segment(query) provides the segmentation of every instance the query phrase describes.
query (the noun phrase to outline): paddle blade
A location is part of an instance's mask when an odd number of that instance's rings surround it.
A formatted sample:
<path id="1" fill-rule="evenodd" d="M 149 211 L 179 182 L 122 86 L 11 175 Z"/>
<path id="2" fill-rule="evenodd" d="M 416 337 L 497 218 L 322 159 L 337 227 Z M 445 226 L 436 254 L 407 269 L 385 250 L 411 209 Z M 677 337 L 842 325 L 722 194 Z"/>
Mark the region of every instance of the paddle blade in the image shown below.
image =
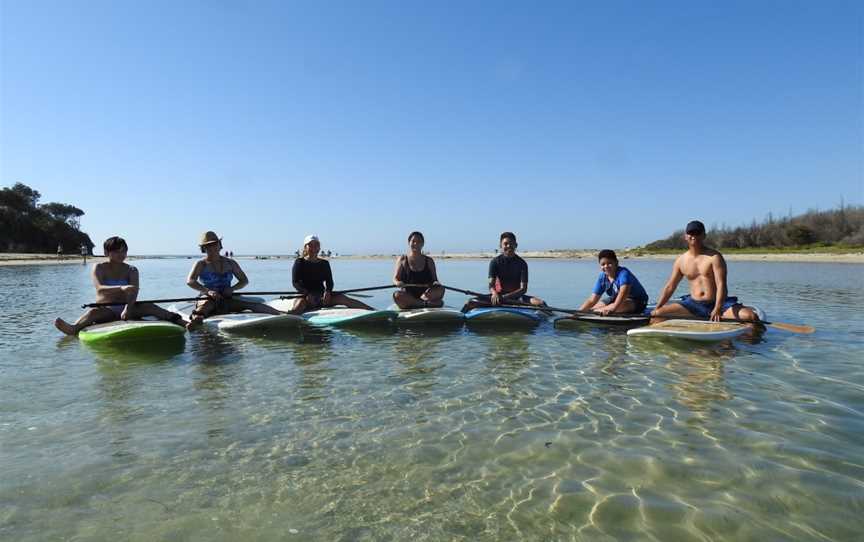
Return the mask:
<path id="1" fill-rule="evenodd" d="M 772 322 L 770 323 L 763 323 L 763 325 L 787 331 L 794 333 L 807 334 L 811 334 L 815 332 L 815 328 L 813 326 L 805 325 L 800 325 L 785 323 Z"/>

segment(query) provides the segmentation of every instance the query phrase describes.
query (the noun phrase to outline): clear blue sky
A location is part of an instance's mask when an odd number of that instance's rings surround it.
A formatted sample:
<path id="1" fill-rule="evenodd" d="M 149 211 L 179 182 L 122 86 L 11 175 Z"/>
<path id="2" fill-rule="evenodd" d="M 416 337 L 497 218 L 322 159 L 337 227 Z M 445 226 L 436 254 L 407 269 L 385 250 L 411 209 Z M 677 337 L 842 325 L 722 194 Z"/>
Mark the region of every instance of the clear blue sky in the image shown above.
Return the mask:
<path id="1" fill-rule="evenodd" d="M 421 229 L 432 252 L 494 248 L 502 229 L 517 232 L 522 250 L 635 246 L 667 235 L 694 217 L 710 224 L 736 225 L 767 217 L 864 201 L 864 3 L 847 1 L 515 2 L 399 1 L 387 2 L 81 1 L 0 0 L 0 186 L 23 182 L 43 193 L 43 200 L 74 204 L 86 211 L 81 225 L 99 246 L 108 235 L 122 234 L 136 254 L 194 253 L 200 232 L 213 228 L 236 253 L 291 253 L 311 231 L 322 237 L 324 247 L 344 254 L 402 251 L 409 230 Z"/>

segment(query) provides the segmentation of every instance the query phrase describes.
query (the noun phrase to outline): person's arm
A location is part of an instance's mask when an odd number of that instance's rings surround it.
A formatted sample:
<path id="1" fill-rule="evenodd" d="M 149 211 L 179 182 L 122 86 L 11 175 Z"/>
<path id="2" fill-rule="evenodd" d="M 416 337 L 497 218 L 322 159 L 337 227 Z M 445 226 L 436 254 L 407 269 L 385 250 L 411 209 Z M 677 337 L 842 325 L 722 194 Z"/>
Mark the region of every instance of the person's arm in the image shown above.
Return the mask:
<path id="1" fill-rule="evenodd" d="M 431 279 L 431 285 L 439 285 L 440 283 L 437 276 L 437 272 L 435 263 L 433 259 L 427 256 L 427 265 L 429 266 Z"/>
<path id="2" fill-rule="evenodd" d="M 622 284 L 616 297 L 614 301 L 610 304 L 606 306 L 601 309 L 600 313 L 605 316 L 611 313 L 614 313 L 623 301 L 626 300 L 630 292 L 631 288 L 631 284 Z"/>
<path id="3" fill-rule="evenodd" d="M 592 295 L 580 306 L 579 311 L 587 311 L 594 307 L 600 299 L 600 295 L 592 293 Z"/>
<path id="4" fill-rule="evenodd" d="M 330 305 L 332 298 L 332 293 L 334 286 L 334 281 L 332 275 L 332 270 L 330 266 L 329 261 L 323 259 L 325 270 L 325 290 L 323 296 L 323 301 L 325 305 Z"/>
<path id="5" fill-rule="evenodd" d="M 659 297 L 654 310 L 658 309 L 664 305 L 674 293 L 678 285 L 683 277 L 683 273 L 681 272 L 679 262 L 680 264 L 681 255 L 674 261 L 672 272 Z"/>
<path id="6" fill-rule="evenodd" d="M 217 292 L 212 292 L 198 281 L 201 271 L 205 265 L 204 260 L 198 260 L 191 270 L 187 278 L 187 285 L 191 288 L 211 298 L 218 299 L 219 295 Z"/>
<path id="7" fill-rule="evenodd" d="M 126 292 L 127 296 L 126 305 L 134 305 L 136 302 L 140 287 L 139 274 L 138 270 L 134 266 L 130 266 L 129 279 L 129 288 Z"/>
<path id="8" fill-rule="evenodd" d="M 728 293 L 727 282 L 727 267 L 724 259 L 722 255 L 718 253 L 712 259 L 712 269 L 715 281 L 716 291 L 715 305 L 710 316 L 710 320 L 715 321 L 720 321 L 722 313 L 722 308 Z"/>
<path id="9" fill-rule="evenodd" d="M 397 258 L 394 270 L 393 280 L 393 284 L 398 287 L 402 287 L 404 283 L 400 278 L 401 267 L 402 263 L 406 256 L 402 255 Z"/>
<path id="10" fill-rule="evenodd" d="M 304 285 L 302 275 L 302 258 L 297 258 L 294 262 L 292 269 L 292 284 L 295 290 L 299 293 L 305 295 L 308 293 L 308 289 Z"/>
<path id="11" fill-rule="evenodd" d="M 230 264 L 233 272 L 238 281 L 235 285 L 227 287 L 223 292 L 224 297 L 230 297 L 234 292 L 243 288 L 248 285 L 249 281 L 246 274 L 235 260 L 229 259 Z"/>
<path id="12" fill-rule="evenodd" d="M 496 305 L 500 304 L 501 300 L 500 294 L 495 290 L 496 282 L 498 278 L 497 259 L 495 257 L 490 261 L 488 273 L 489 284 L 488 289 L 490 293 L 491 304 Z"/>

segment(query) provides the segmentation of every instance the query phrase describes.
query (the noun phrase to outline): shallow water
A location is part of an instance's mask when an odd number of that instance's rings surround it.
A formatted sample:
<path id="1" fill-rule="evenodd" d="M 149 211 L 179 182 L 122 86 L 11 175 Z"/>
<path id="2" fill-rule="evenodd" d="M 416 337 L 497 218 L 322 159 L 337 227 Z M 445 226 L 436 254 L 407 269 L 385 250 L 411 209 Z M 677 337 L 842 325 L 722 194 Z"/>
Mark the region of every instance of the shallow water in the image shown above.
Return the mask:
<path id="1" fill-rule="evenodd" d="M 93 295 L 87 271 L 83 266 L 0 267 L 0 540 L 311 540 L 856 540 L 864 526 L 864 266 L 731 262 L 729 288 L 745 302 L 759 304 L 773 321 L 816 325 L 813 336 L 770 330 L 762 336 L 712 345 L 629 340 L 621 330 L 601 328 L 557 330 L 547 323 L 528 331 L 455 328 L 302 331 L 267 337 L 239 337 L 199 331 L 180 342 L 129 349 L 89 348 L 60 334 L 50 325 L 56 315 L 73 320 Z M 531 292 L 556 306 L 575 307 L 585 298 L 598 271 L 594 261 L 531 261 Z M 136 260 L 142 276 L 142 298 L 187 296 L 184 280 L 192 260 Z M 392 261 L 333 261 L 338 289 L 388 283 Z M 255 290 L 290 289 L 290 261 L 241 261 Z M 487 262 L 441 260 L 437 264 L 444 283 L 482 291 Z M 670 262 L 627 262 L 654 299 L 670 269 Z M 385 292 L 366 301 L 381 308 L 390 303 Z M 459 306 L 466 298 L 450 293 L 447 304 Z"/>

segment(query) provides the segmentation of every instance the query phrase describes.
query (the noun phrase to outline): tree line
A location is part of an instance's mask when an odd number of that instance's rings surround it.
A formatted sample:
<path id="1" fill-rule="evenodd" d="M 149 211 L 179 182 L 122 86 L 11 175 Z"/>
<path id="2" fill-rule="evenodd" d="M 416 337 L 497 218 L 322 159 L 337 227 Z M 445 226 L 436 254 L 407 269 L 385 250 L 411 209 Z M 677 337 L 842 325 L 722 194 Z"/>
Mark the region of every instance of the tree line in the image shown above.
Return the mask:
<path id="1" fill-rule="evenodd" d="M 94 246 L 89 236 L 80 231 L 80 218 L 84 215 L 84 211 L 72 205 L 55 202 L 40 204 L 41 193 L 20 182 L 9 188 L 0 189 L 0 252 L 41 253 L 55 253 L 59 245 L 64 253 L 80 254 L 82 245 L 90 255 Z"/>
<path id="2" fill-rule="evenodd" d="M 709 245 L 718 248 L 802 248 L 816 246 L 864 247 L 864 206 L 846 206 L 841 203 L 837 209 L 823 211 L 810 210 L 800 215 L 776 219 L 771 214 L 760 224 L 754 220 L 750 225 L 731 228 L 724 226 L 708 228 L 707 236 Z M 678 230 L 668 237 L 648 244 L 642 248 L 649 250 L 668 249 L 686 249 L 683 230 Z"/>

